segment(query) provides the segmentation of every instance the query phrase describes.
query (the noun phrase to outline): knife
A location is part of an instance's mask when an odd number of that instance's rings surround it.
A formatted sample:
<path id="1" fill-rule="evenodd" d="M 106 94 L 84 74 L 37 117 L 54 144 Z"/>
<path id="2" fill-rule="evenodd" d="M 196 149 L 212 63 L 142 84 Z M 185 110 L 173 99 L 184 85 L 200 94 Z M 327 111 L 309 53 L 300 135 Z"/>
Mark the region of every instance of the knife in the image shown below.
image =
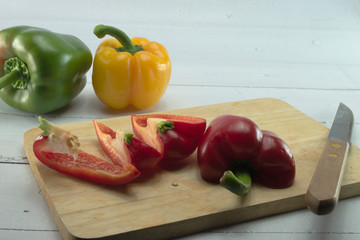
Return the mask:
<path id="1" fill-rule="evenodd" d="M 351 145 L 350 141 L 354 118 L 351 110 L 347 106 L 342 103 L 340 103 L 331 128 L 321 157 L 316 168 L 305 197 L 305 201 L 308 208 L 317 215 L 324 215 L 330 213 L 335 207 L 338 201 L 343 175 L 349 150 Z"/>

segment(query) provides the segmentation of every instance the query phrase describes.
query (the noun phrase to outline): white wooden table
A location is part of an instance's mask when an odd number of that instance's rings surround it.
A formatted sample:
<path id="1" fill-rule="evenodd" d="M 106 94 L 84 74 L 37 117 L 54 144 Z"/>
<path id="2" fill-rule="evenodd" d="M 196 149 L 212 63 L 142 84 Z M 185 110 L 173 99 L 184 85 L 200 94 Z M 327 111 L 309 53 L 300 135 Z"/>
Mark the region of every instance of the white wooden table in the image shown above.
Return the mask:
<path id="1" fill-rule="evenodd" d="M 153 0 L 118 1 L 114 0 L 91 1 L 87 0 L 10 1 L 0 0 L 1 11 L 0 20 L 0 29 L 18 25 L 29 25 L 43 27 L 58 32 L 73 34 L 85 42 L 93 52 L 101 41 L 92 32 L 94 26 L 101 23 L 119 27 L 131 36 L 143 36 L 162 43 L 168 50 L 172 61 L 173 70 L 168 90 L 155 107 L 138 112 L 151 112 L 264 97 L 274 97 L 285 101 L 330 128 L 338 103 L 343 102 L 353 110 L 355 118 L 353 144 L 360 147 L 360 2 L 355 0 L 306 1 L 266 0 L 255 1 L 229 0 L 194 1 L 182 0 L 175 1 Z M 37 115 L 18 111 L 0 102 L 0 239 L 9 240 L 35 239 L 60 240 L 60 235 L 29 165 L 23 149 L 23 135 L 25 131 L 38 125 Z M 360 239 L 360 197 L 340 201 L 334 212 L 325 216 L 316 216 L 306 209 L 301 210 L 188 236 L 182 239 L 252 239 Z M 128 112 L 108 111 L 95 95 L 91 86 L 91 69 L 88 73 L 88 82 L 83 92 L 66 108 L 43 116 L 56 123 L 88 121 L 95 119 L 129 115 Z"/>

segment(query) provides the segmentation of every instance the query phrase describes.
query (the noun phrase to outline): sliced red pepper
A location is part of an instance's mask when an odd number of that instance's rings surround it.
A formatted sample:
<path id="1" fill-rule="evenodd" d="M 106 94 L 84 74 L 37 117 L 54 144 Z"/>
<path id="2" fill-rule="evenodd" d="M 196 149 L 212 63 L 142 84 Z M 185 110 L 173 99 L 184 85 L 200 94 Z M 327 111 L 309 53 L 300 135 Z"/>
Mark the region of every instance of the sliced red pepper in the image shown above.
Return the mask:
<path id="1" fill-rule="evenodd" d="M 256 169 L 256 173 L 254 176 L 254 181 L 260 182 L 265 186 L 272 188 L 285 188 L 289 187 L 293 184 L 294 180 L 295 172 L 295 164 L 292 153 L 288 145 L 274 133 L 269 131 L 263 130 L 263 136 L 260 149 L 256 157 L 251 160 L 251 165 Z"/>
<path id="2" fill-rule="evenodd" d="M 186 116 L 163 114 L 150 114 L 146 115 L 131 115 L 132 124 L 135 136 L 140 140 L 153 147 L 161 154 L 163 161 L 169 162 L 170 161 L 176 161 L 184 159 L 192 154 L 197 147 L 203 135 L 206 128 L 206 120 L 202 118 Z"/>
<path id="3" fill-rule="evenodd" d="M 133 134 L 127 134 L 122 131 L 118 130 L 116 132 L 104 124 L 95 120 L 93 122 L 95 127 L 96 133 L 100 144 L 105 153 L 110 159 L 114 164 L 122 166 L 125 163 L 134 165 L 139 171 L 144 172 L 148 172 L 156 168 L 161 159 L 161 154 L 150 146 L 140 141 L 133 136 Z"/>
<path id="4" fill-rule="evenodd" d="M 120 167 L 100 158 L 85 152 L 79 149 L 79 142 L 76 136 L 65 130 L 60 128 L 44 119 L 40 118 L 39 119 L 41 123 L 39 127 L 45 131 L 35 139 L 33 146 L 33 150 L 36 157 L 44 164 L 50 168 L 64 174 L 76 177 L 84 180 L 102 184 L 113 185 L 125 184 L 137 177 L 140 173 L 135 167 L 130 164 L 127 164 Z"/>
<path id="5" fill-rule="evenodd" d="M 251 183 L 249 180 L 250 173 L 254 181 L 259 182 L 268 187 L 275 188 L 284 188 L 292 185 L 295 177 L 295 163 L 292 154 L 288 145 L 273 133 L 268 131 L 262 131 L 254 122 L 247 118 L 239 116 L 229 115 L 223 115 L 214 119 L 209 125 L 198 147 L 198 160 L 201 176 L 207 181 L 220 184 L 239 195 L 246 193 L 249 189 Z"/>
<path id="6" fill-rule="evenodd" d="M 248 164 L 248 160 L 254 157 L 259 150 L 262 137 L 262 133 L 259 127 L 254 122 L 247 118 L 233 115 L 223 115 L 214 119 L 209 125 L 198 147 L 198 162 L 200 169 L 201 176 L 207 181 L 218 184 L 220 179 L 226 171 L 231 170 L 238 166 L 242 166 L 246 167 Z"/>

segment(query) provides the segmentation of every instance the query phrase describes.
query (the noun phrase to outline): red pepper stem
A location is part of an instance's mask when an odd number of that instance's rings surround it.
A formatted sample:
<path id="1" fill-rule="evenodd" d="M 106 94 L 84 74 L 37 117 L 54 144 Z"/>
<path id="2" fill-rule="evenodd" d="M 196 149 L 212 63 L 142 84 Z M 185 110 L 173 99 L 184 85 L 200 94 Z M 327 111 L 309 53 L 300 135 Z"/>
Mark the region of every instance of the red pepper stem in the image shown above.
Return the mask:
<path id="1" fill-rule="evenodd" d="M 38 119 L 40 123 L 38 127 L 42 130 L 43 130 L 42 136 L 48 136 L 50 139 L 50 141 L 59 141 L 56 139 L 60 139 L 60 143 L 65 143 L 68 147 L 74 151 L 75 151 L 79 148 L 80 144 L 80 142 L 77 136 L 66 130 L 59 127 L 53 123 L 39 116 Z"/>
<path id="2" fill-rule="evenodd" d="M 243 195 L 249 192 L 249 191 L 251 187 L 251 177 L 249 172 L 247 171 L 237 171 L 235 174 L 230 170 L 225 172 L 223 176 L 220 180 L 220 185 L 232 192 L 238 195 Z"/>
<path id="3" fill-rule="evenodd" d="M 129 133 L 124 133 L 124 135 L 123 136 L 126 143 L 126 144 L 130 145 L 133 137 L 133 134 Z"/>
<path id="4" fill-rule="evenodd" d="M 109 35 L 113 37 L 119 41 L 123 47 L 118 48 L 117 51 L 120 52 L 126 52 L 124 51 L 131 53 L 133 56 L 136 52 L 140 51 L 144 51 L 141 45 L 133 45 L 133 44 L 130 38 L 122 31 L 121 30 L 114 27 L 100 24 L 95 27 L 93 31 L 95 35 L 99 38 L 102 38 L 106 36 L 104 35 Z"/>
<path id="5" fill-rule="evenodd" d="M 158 124 L 157 128 L 159 133 L 162 134 L 166 131 L 171 129 L 175 129 L 173 128 L 175 127 L 173 122 L 167 121 L 160 121 Z"/>

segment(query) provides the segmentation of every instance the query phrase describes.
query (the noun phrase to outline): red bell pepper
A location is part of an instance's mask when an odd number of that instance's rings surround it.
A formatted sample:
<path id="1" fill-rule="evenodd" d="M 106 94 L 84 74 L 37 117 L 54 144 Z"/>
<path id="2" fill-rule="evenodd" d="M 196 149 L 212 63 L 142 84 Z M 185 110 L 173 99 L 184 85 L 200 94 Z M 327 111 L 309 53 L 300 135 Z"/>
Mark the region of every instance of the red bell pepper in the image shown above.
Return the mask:
<path id="1" fill-rule="evenodd" d="M 144 142 L 156 149 L 161 154 L 162 162 L 168 163 L 174 161 L 178 161 L 184 159 L 193 153 L 197 147 L 203 135 L 206 128 L 206 120 L 202 118 L 186 116 L 163 114 L 149 114 L 147 115 L 132 115 L 131 117 L 134 134 L 139 140 Z"/>
<path id="2" fill-rule="evenodd" d="M 127 134 L 122 131 L 117 130 L 116 132 L 104 124 L 95 120 L 93 122 L 94 124 L 99 143 L 106 154 L 114 164 L 122 166 L 124 162 L 134 165 L 137 169 L 143 173 L 148 172 L 155 169 L 160 161 L 161 157 L 160 153 L 153 148 L 137 139 L 131 134 Z"/>
<path id="3" fill-rule="evenodd" d="M 269 131 L 263 130 L 263 136 L 260 149 L 256 156 L 251 160 L 251 164 L 257 172 L 254 176 L 254 180 L 262 184 L 267 187 L 274 188 L 285 188 L 289 187 L 293 185 L 295 174 L 295 164 L 291 150 L 287 144 L 280 138 L 274 133 Z"/>
<path id="4" fill-rule="evenodd" d="M 33 151 L 38 160 L 50 168 L 64 174 L 76 177 L 84 180 L 102 184 L 113 185 L 125 184 L 137 177 L 141 173 L 131 164 L 125 163 L 121 166 L 115 165 L 105 160 L 85 152 L 79 149 L 80 144 L 78 138 L 67 130 L 62 129 L 48 121 L 39 117 L 40 125 L 38 127 L 44 131 L 36 138 L 33 145 Z"/>
<path id="5" fill-rule="evenodd" d="M 268 131 L 262 131 L 254 122 L 247 118 L 239 116 L 229 115 L 223 115 L 214 119 L 209 125 L 198 147 L 198 162 L 202 178 L 207 181 L 214 183 L 219 183 L 235 193 L 240 195 L 248 192 L 251 185 L 251 179 L 271 188 L 284 188 L 293 185 L 295 174 L 295 165 L 293 156 L 288 145 L 274 134 Z"/>

